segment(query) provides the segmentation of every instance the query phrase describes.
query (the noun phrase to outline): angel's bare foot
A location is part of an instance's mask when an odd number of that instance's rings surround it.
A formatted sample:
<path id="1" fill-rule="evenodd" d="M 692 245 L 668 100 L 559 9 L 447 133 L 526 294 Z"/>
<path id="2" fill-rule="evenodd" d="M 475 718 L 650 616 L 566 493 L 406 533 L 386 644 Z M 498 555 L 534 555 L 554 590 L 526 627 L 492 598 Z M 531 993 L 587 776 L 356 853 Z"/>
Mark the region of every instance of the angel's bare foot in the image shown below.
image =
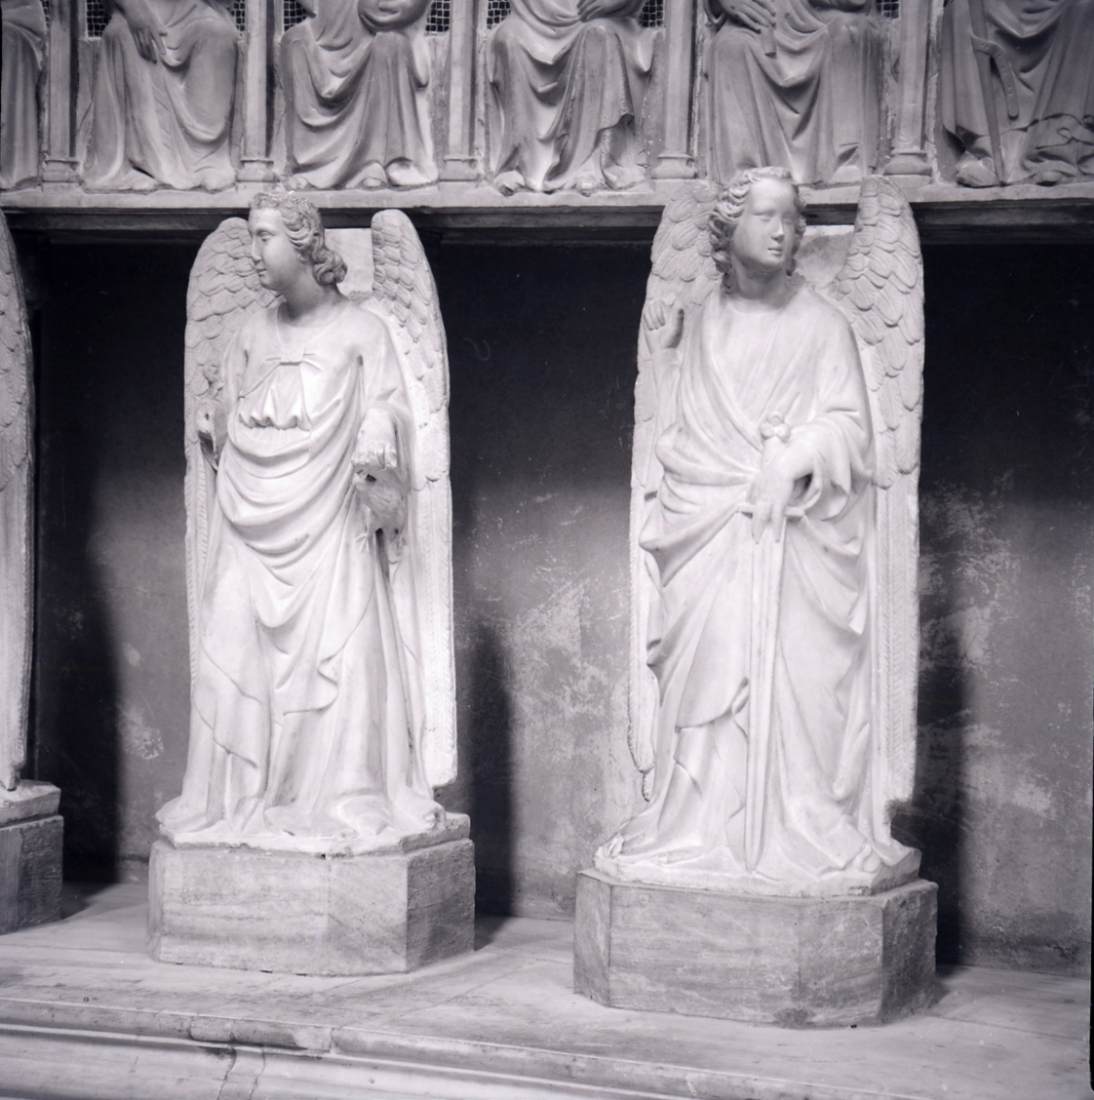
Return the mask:
<path id="1" fill-rule="evenodd" d="M 202 173 L 201 184 L 202 189 L 211 192 L 224 190 L 234 185 L 236 178 L 235 173 L 230 169 L 215 169 Z"/>
<path id="2" fill-rule="evenodd" d="M 520 171 L 512 169 L 501 173 L 494 179 L 494 185 L 503 195 L 510 196 L 519 191 L 527 189 L 527 181 Z"/>
<path id="3" fill-rule="evenodd" d="M 1054 186 L 1062 182 L 1067 178 L 1064 172 L 1052 167 L 1043 167 L 1034 173 L 1033 179 L 1036 184 L 1043 186 Z"/>
<path id="4" fill-rule="evenodd" d="M 866 844 L 851 862 L 851 870 L 860 871 L 870 875 L 876 874 L 881 868 L 881 859 L 871 846 Z"/>
<path id="5" fill-rule="evenodd" d="M 863 173 L 856 157 L 839 164 L 828 183 L 835 186 L 861 183 Z"/>
<path id="6" fill-rule="evenodd" d="M 297 173 L 290 176 L 286 184 L 289 189 L 299 191 L 311 189 L 313 185 L 309 179 L 302 174 Z"/>
<path id="7" fill-rule="evenodd" d="M 956 171 L 956 179 L 959 184 L 970 187 L 991 187 L 1000 185 L 1000 180 L 993 161 L 991 157 L 980 157 L 971 152 L 966 152 L 959 160 Z"/>
<path id="8" fill-rule="evenodd" d="M 367 165 L 359 180 L 359 185 L 365 190 L 376 190 L 385 187 L 388 181 L 387 174 L 382 166 L 375 161 Z"/>
<path id="9" fill-rule="evenodd" d="M 591 196 L 599 190 L 601 185 L 601 179 L 591 172 L 584 172 L 576 178 L 573 185 L 574 189 L 584 196 Z"/>
<path id="10" fill-rule="evenodd" d="M 614 190 L 624 190 L 643 182 L 644 174 L 638 166 L 609 163 L 604 166 L 603 171 L 604 178 L 608 186 Z"/>
<path id="11" fill-rule="evenodd" d="M 158 185 L 156 180 L 149 175 L 134 169 L 129 169 L 110 178 L 84 179 L 84 188 L 89 191 L 126 191 L 149 192 L 155 190 Z"/>
<path id="12" fill-rule="evenodd" d="M 408 160 L 404 159 L 398 159 L 388 164 L 386 170 L 388 180 L 392 186 L 409 188 L 425 186 L 433 182 L 431 178 L 417 166 Z"/>

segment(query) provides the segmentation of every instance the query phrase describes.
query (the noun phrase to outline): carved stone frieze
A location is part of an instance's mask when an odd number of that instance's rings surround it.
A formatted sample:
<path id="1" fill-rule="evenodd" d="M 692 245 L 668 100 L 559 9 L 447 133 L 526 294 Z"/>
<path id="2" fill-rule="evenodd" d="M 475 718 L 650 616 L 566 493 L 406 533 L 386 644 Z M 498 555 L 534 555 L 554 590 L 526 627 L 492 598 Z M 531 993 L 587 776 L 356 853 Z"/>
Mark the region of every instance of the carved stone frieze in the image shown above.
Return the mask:
<path id="1" fill-rule="evenodd" d="M 372 189 L 421 186 L 437 179 L 431 131 L 430 104 L 431 67 L 429 50 L 422 24 L 430 0 L 400 0 L 395 4 L 378 0 L 321 0 L 311 3 L 309 17 L 286 32 L 280 47 L 280 69 L 286 104 L 287 173 L 296 187 Z"/>

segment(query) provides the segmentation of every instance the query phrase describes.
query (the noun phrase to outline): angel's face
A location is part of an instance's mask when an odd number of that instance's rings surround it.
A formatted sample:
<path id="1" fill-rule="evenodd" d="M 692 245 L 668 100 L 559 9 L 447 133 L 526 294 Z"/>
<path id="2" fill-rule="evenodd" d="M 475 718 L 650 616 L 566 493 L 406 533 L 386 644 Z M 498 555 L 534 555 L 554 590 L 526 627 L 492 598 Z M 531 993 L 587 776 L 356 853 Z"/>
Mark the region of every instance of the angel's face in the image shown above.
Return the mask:
<path id="1" fill-rule="evenodd" d="M 734 230 L 731 245 L 732 254 L 748 268 L 762 272 L 774 272 L 787 269 L 795 253 L 799 215 L 794 187 L 789 181 L 763 178 L 755 181 L 752 185 L 741 216 Z"/>
<path id="2" fill-rule="evenodd" d="M 308 260 L 297 251 L 288 235 L 280 212 L 275 209 L 257 209 L 250 212 L 248 224 L 251 238 L 251 256 L 261 284 L 279 294 L 294 285 L 308 267 Z"/>

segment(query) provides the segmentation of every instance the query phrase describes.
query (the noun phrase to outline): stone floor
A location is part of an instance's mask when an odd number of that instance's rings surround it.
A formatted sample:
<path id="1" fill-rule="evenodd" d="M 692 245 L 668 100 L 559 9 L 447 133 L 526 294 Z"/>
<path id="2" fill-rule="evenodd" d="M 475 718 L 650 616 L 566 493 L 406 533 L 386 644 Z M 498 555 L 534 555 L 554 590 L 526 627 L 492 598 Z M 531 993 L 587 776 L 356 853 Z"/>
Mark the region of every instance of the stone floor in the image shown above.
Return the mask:
<path id="1" fill-rule="evenodd" d="M 320 979 L 154 963 L 144 952 L 146 908 L 144 887 L 128 885 L 69 895 L 64 921 L 0 938 L 0 1096 L 8 1100 L 263 1100 L 406 1100 L 546 1100 L 553 1097 L 704 1098 L 711 1100 L 1076 1100 L 1087 1095 L 1088 984 L 1086 980 L 967 967 L 941 974 L 938 1001 L 927 1014 L 882 1028 L 790 1031 L 701 1019 L 606 1009 L 572 994 L 570 924 L 522 919 L 483 920 L 475 953 L 406 976 Z"/>

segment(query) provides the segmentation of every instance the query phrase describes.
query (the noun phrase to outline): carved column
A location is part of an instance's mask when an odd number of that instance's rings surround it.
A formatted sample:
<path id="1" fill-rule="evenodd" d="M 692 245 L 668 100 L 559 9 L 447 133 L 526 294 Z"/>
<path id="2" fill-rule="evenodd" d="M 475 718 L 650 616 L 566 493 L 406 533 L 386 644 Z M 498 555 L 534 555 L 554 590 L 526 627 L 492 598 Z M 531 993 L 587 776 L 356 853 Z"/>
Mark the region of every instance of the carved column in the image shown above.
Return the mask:
<path id="1" fill-rule="evenodd" d="M 475 180 L 481 175 L 474 147 L 474 82 L 476 63 L 476 45 L 475 36 L 479 13 L 479 0 L 453 0 L 448 38 L 449 52 L 448 125 L 447 145 L 440 174 L 443 180 Z"/>
<path id="2" fill-rule="evenodd" d="M 673 0 L 665 5 L 665 68 L 663 122 L 664 145 L 652 172 L 654 178 L 663 179 L 691 178 L 696 174 L 695 163 L 690 150 L 692 85 L 694 69 L 696 9 L 695 0 Z"/>
<path id="3" fill-rule="evenodd" d="M 77 179 L 76 140 L 76 106 L 78 26 L 76 0 L 53 0 L 51 5 L 48 38 L 46 123 L 46 145 L 42 179 L 47 186 L 72 182 Z"/>
<path id="4" fill-rule="evenodd" d="M 243 136 L 239 180 L 245 182 L 262 182 L 274 179 L 272 160 L 270 154 L 270 113 L 271 91 L 269 78 L 273 44 L 273 32 L 271 14 L 271 0 L 246 0 L 243 69 Z"/>
<path id="5" fill-rule="evenodd" d="M 900 17 L 899 77 L 893 150 L 885 169 L 887 175 L 930 175 L 930 166 L 925 148 L 926 132 L 928 47 L 931 27 L 931 0 L 903 0 Z"/>

